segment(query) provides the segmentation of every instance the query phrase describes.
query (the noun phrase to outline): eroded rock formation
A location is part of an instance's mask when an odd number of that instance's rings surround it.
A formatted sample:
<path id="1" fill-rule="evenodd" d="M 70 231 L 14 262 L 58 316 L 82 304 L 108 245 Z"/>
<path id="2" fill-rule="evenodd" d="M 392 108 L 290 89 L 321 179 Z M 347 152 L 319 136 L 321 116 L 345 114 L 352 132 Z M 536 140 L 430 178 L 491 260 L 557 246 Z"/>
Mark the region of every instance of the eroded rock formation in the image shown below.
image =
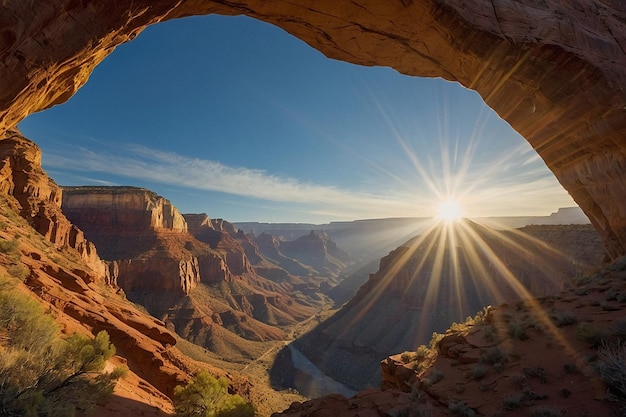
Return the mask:
<path id="1" fill-rule="evenodd" d="M 585 273 L 600 263 L 603 256 L 600 240 L 591 226 L 529 226 L 516 231 L 498 231 L 466 220 L 452 230 L 441 225 L 399 247 L 380 260 L 380 267 L 359 290 L 356 295 L 333 316 L 296 342 L 299 349 L 328 375 L 356 389 L 380 385 L 380 374 L 377 358 L 412 349 L 427 342 L 434 331 L 441 332 L 455 322 L 460 322 L 479 311 L 485 306 L 535 297 L 544 297 L 557 293 L 577 275 Z"/>
<path id="2" fill-rule="evenodd" d="M 0 5 L 1 34 L 0 39 L 0 76 L 3 86 L 0 96 L 0 130 L 10 128 L 30 113 L 64 102 L 86 81 L 94 67 L 120 44 L 131 40 L 148 25 L 167 19 L 208 13 L 245 14 L 280 26 L 330 57 L 364 65 L 390 66 L 407 75 L 442 77 L 478 91 L 486 102 L 526 138 L 589 217 L 603 238 L 610 256 L 614 258 L 626 252 L 626 188 L 624 174 L 626 167 L 626 3 L 607 0 L 558 2 L 431 0 L 382 2 L 374 0 L 360 0 L 347 4 L 329 0 L 310 2 L 304 0 L 278 1 L 241 0 L 234 2 L 183 0 L 175 3 L 163 0 L 88 1 L 62 0 L 35 3 L 12 0 Z"/>
<path id="3" fill-rule="evenodd" d="M 71 223 L 61 211 L 62 189 L 41 169 L 41 152 L 38 146 L 16 132 L 11 132 L 5 139 L 0 141 L 0 193 L 15 198 L 18 207 L 14 207 L 30 225 L 48 241 L 54 244 L 59 248 L 69 247 L 77 251 L 82 259 L 92 268 L 96 276 L 109 278 L 109 271 L 99 256 L 94 245 L 86 239 L 83 232 Z"/>

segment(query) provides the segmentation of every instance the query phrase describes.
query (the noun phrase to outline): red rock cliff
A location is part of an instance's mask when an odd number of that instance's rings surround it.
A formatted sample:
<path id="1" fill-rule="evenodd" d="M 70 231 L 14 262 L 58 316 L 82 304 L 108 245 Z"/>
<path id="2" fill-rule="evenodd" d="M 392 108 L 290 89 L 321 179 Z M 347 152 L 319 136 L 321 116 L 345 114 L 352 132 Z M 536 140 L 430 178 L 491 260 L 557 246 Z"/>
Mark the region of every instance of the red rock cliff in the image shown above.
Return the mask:
<path id="1" fill-rule="evenodd" d="M 4 140 L 0 140 L 0 193 L 14 197 L 19 205 L 18 210 L 34 229 L 50 242 L 55 244 L 58 248 L 69 247 L 77 251 L 82 259 L 92 268 L 96 276 L 108 279 L 108 271 L 98 254 L 94 245 L 85 239 L 84 233 L 70 222 L 61 211 L 62 189 L 41 169 L 41 152 L 37 145 L 15 132 L 11 132 Z"/>
<path id="2" fill-rule="evenodd" d="M 90 73 L 117 45 L 131 40 L 148 25 L 167 19 L 209 13 L 244 14 L 278 25 L 330 57 L 364 65 L 390 66 L 407 75 L 442 77 L 478 91 L 486 102 L 526 138 L 585 212 L 601 235 L 612 258 L 626 253 L 626 140 L 626 2 L 606 0 L 531 2 L 516 0 L 491 1 L 439 0 L 394 1 L 360 0 L 348 3 L 326 0 L 311 2 L 303 0 L 278 1 L 244 0 L 233 2 L 185 0 L 173 3 L 165 0 L 80 1 L 72 0 L 53 0 L 46 2 L 7 1 L 1 5 L 0 68 L 0 130 L 13 127 L 28 114 L 66 101 L 88 78 Z"/>

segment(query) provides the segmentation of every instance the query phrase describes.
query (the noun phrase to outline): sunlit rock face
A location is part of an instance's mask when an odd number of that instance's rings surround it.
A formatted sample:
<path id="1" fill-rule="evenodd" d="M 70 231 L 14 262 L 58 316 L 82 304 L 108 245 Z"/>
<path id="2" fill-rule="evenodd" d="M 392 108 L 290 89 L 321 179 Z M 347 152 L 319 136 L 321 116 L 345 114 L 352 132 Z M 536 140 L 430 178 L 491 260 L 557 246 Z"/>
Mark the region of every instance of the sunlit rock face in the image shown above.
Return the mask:
<path id="1" fill-rule="evenodd" d="M 117 231 L 157 230 L 166 229 L 176 232 L 187 232 L 187 224 L 181 213 L 172 205 L 170 201 L 148 190 L 132 187 L 64 187 L 63 202 L 64 210 L 69 217 L 75 218 L 77 223 L 83 224 L 86 230 L 90 227 L 98 229 L 111 229 Z"/>
<path id="2" fill-rule="evenodd" d="M 242 0 L 234 2 L 203 1 L 129 0 L 111 1 L 54 0 L 39 2 L 8 0 L 0 5 L 0 81 L 0 130 L 13 126 L 28 114 L 66 101 L 87 79 L 94 67 L 119 44 L 131 40 L 146 26 L 167 19 L 207 13 L 244 14 L 278 25 L 330 57 L 364 65 L 390 66 L 407 75 L 442 77 L 478 91 L 486 102 L 526 138 L 589 217 L 601 235 L 611 258 L 626 253 L 626 139 L 626 3 L 613 0 L 536 1 L 446 0 L 405 0 L 399 1 L 358 0 L 353 2 L 291 0 L 283 1 Z"/>
<path id="3" fill-rule="evenodd" d="M 37 145 L 15 132 L 10 132 L 0 143 L 0 195 L 15 198 L 15 210 L 28 221 L 30 225 L 48 241 L 54 244 L 57 248 L 68 247 L 77 251 L 83 261 L 92 268 L 96 275 L 106 281 L 110 279 L 110 275 L 92 243 L 85 238 L 84 233 L 69 221 L 61 211 L 62 189 L 41 169 L 41 151 Z"/>

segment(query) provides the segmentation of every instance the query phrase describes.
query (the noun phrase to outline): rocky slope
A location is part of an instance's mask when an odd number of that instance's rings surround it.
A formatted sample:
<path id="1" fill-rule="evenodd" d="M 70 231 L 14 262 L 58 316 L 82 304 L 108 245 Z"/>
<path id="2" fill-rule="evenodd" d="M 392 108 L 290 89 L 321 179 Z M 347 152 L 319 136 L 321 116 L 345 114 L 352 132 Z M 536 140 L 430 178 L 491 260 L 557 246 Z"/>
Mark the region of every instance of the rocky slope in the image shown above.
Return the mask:
<path id="1" fill-rule="evenodd" d="M 0 273 L 22 279 L 21 290 L 30 294 L 49 310 L 67 334 L 76 331 L 88 334 L 106 330 L 117 349 L 116 364 L 126 364 L 130 370 L 129 379 L 121 381 L 110 407 L 119 407 L 139 413 L 156 413 L 155 406 L 167 412 L 172 410 L 170 398 L 175 386 L 185 382 L 193 372 L 202 366 L 219 375 L 226 375 L 222 370 L 197 363 L 184 355 L 175 347 L 176 339 L 163 323 L 139 310 L 122 296 L 104 261 L 100 259 L 93 244 L 85 239 L 83 232 L 71 223 L 61 211 L 62 190 L 42 170 L 40 164 L 41 155 L 37 146 L 15 132 L 0 142 L 0 240 L 6 243 L 13 241 L 15 245 L 4 245 L 0 253 Z M 248 396 L 250 385 L 243 377 L 230 374 L 235 389 Z"/>
<path id="2" fill-rule="evenodd" d="M 363 65 L 389 66 L 407 75 L 441 77 L 477 91 L 489 105 L 530 143 L 596 227 L 612 259 L 626 253 L 626 213 L 624 209 L 626 158 L 623 136 L 626 125 L 626 6 L 623 2 L 606 0 L 545 2 L 514 0 L 499 1 L 430 0 L 383 2 L 369 0 L 340 4 L 333 0 L 316 1 L 313 6 L 306 0 L 274 1 L 247 0 L 236 2 L 183 0 L 175 3 L 166 0 L 96 1 L 53 0 L 44 4 L 15 1 L 2 2 L 0 14 L 3 29 L 0 41 L 0 79 L 4 85 L 0 97 L 0 131 L 12 128 L 28 114 L 66 101 L 86 82 L 93 68 L 120 44 L 131 40 L 148 25 L 167 19 L 210 13 L 234 15 L 244 14 L 275 24 L 331 57 Z"/>
<path id="3" fill-rule="evenodd" d="M 334 378 L 356 389 L 379 385 L 380 375 L 377 362 L 390 354 L 414 349 L 421 343 L 425 343 L 434 331 L 441 332 L 453 322 L 460 322 L 485 306 L 512 300 L 546 296 L 561 290 L 569 278 L 588 270 L 590 266 L 599 264 L 604 254 L 599 238 L 591 226 L 532 226 L 508 232 L 496 230 L 468 221 L 453 228 L 441 224 L 393 251 L 380 261 L 380 267 L 359 290 L 354 298 L 330 319 L 296 342 L 296 346 L 324 371 Z"/>
<path id="4" fill-rule="evenodd" d="M 569 289 L 549 296 L 517 303 L 499 305 L 440 334 L 433 335 L 429 346 L 421 346 L 415 351 L 398 354 L 383 360 L 381 364 L 384 390 L 368 389 L 349 399 L 337 394 L 297 404 L 273 417 L 320 417 L 324 416 L 351 417 L 371 415 L 426 416 L 432 417 L 447 416 L 623 416 L 626 392 L 622 383 L 624 376 L 623 362 L 626 352 L 623 341 L 626 336 L 626 257 L 617 262 L 594 274 L 576 279 Z"/>

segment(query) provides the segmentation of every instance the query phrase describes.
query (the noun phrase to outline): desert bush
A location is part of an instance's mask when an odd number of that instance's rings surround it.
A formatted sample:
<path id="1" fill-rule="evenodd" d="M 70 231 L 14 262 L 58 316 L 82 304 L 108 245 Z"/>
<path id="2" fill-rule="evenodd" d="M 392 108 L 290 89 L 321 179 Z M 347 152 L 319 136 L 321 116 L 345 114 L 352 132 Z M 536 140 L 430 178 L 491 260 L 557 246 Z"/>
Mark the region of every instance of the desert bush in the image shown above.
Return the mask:
<path id="1" fill-rule="evenodd" d="M 557 327 L 562 327 L 575 324 L 579 321 L 578 320 L 574 313 L 567 311 L 563 311 L 552 314 L 552 318 Z"/>
<path id="2" fill-rule="evenodd" d="M 480 362 L 489 364 L 494 365 L 499 364 L 503 365 L 509 360 L 501 349 L 497 347 L 493 347 L 484 351 L 479 358 Z"/>
<path id="3" fill-rule="evenodd" d="M 598 351 L 599 356 L 596 369 L 611 394 L 619 400 L 626 400 L 626 342 L 619 340 L 612 345 L 604 341 Z"/>
<path id="4" fill-rule="evenodd" d="M 521 393 L 515 393 L 508 396 L 504 399 L 504 408 L 507 410 L 514 410 L 520 408 L 525 405 L 525 399 L 524 394 L 520 392 Z"/>
<path id="5" fill-rule="evenodd" d="M 484 338 L 488 341 L 490 342 L 494 342 L 499 339 L 497 331 L 495 327 L 493 326 L 488 326 L 484 331 Z"/>
<path id="6" fill-rule="evenodd" d="M 517 387 L 522 388 L 526 385 L 528 381 L 526 375 L 524 374 L 519 373 L 515 374 L 511 374 L 510 378 L 513 384 Z"/>
<path id="7" fill-rule="evenodd" d="M 476 411 L 469 407 L 463 402 L 458 401 L 456 402 L 450 402 L 448 406 L 448 410 L 451 416 L 456 417 L 472 417 L 476 415 Z"/>
<path id="8" fill-rule="evenodd" d="M 445 334 L 441 334 L 436 332 L 433 332 L 431 339 L 429 343 L 429 348 L 433 350 L 436 350 L 437 348 L 437 344 L 444 338 Z"/>
<path id="9" fill-rule="evenodd" d="M 615 335 L 621 338 L 626 338 L 626 319 L 620 319 L 615 322 L 613 328 Z"/>
<path id="10" fill-rule="evenodd" d="M 577 339 L 585 341 L 589 343 L 594 346 L 598 346 L 607 335 L 605 331 L 593 326 L 590 322 L 582 322 L 577 325 L 575 332 L 575 336 Z"/>
<path id="11" fill-rule="evenodd" d="M 0 252 L 3 253 L 13 253 L 17 251 L 18 247 L 18 243 L 17 239 L 12 239 L 14 240 L 0 240 Z"/>
<path id="12" fill-rule="evenodd" d="M 13 277 L 18 279 L 20 280 L 24 280 L 29 274 L 29 270 L 27 267 L 20 263 L 21 264 L 16 264 L 9 267 L 7 272 Z"/>
<path id="13" fill-rule="evenodd" d="M 247 403 L 243 398 L 238 395 L 232 395 L 228 393 L 228 381 L 224 378 L 215 378 L 205 371 L 201 371 L 185 386 L 177 386 L 174 391 L 174 403 L 176 411 L 176 415 L 182 417 L 190 417 L 194 416 L 203 417 L 253 417 L 255 413 L 254 407 L 251 403 Z"/>
<path id="14" fill-rule="evenodd" d="M 545 369 L 541 367 L 527 367 L 529 368 L 524 368 L 523 371 L 526 376 L 538 379 L 540 382 L 545 383 L 547 382 L 547 373 Z"/>
<path id="15" fill-rule="evenodd" d="M 483 364 L 477 363 L 472 368 L 469 373 L 469 376 L 473 379 L 478 380 L 483 378 L 487 375 L 488 371 L 487 368 Z"/>
<path id="16" fill-rule="evenodd" d="M 64 416 L 73 416 L 78 409 L 85 414 L 93 410 L 97 404 L 112 393 L 114 382 L 123 372 L 119 369 L 112 373 L 101 373 L 105 363 L 115 352 L 106 332 L 101 332 L 93 339 L 79 335 L 73 335 L 66 339 L 62 339 L 57 325 L 49 315 L 45 314 L 40 304 L 26 296 L 11 290 L 10 281 L 5 278 L 0 278 L 0 415 L 13 416 L 34 416 L 39 415 Z"/>
<path id="17" fill-rule="evenodd" d="M 437 383 L 444 379 L 444 374 L 439 370 L 440 369 L 432 368 L 428 376 L 421 382 L 427 387 L 432 386 L 432 385 Z"/>
<path id="18" fill-rule="evenodd" d="M 524 322 L 517 320 L 511 320 L 508 324 L 507 331 L 510 337 L 520 340 L 527 340 L 529 337 L 526 332 Z"/>
<path id="19" fill-rule="evenodd" d="M 420 360 L 426 359 L 432 352 L 428 347 L 424 345 L 420 345 L 415 353 L 415 359 Z"/>

